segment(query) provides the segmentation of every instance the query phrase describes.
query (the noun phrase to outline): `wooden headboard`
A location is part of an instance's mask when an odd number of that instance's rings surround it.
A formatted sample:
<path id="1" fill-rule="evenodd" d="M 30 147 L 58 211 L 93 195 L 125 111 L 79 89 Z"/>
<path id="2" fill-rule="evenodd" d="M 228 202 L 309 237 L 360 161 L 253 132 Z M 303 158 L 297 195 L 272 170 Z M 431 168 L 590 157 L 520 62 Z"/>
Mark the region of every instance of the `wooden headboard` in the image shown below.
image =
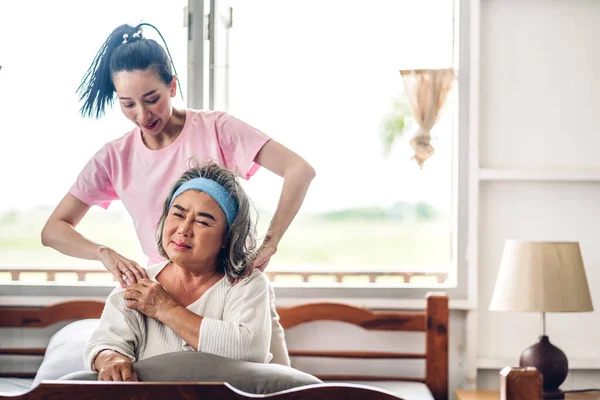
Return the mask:
<path id="1" fill-rule="evenodd" d="M 403 353 L 395 352 L 290 350 L 290 357 L 323 357 L 369 359 L 425 359 L 425 377 L 421 378 L 342 375 L 317 376 L 323 380 L 370 381 L 391 380 L 425 382 L 436 400 L 448 400 L 448 297 L 442 293 L 429 293 L 426 298 L 426 309 L 421 312 L 377 312 L 340 303 L 312 303 L 289 307 L 278 307 L 281 325 L 286 329 L 311 321 L 338 321 L 353 324 L 368 330 L 395 331 L 423 331 L 427 339 L 425 353 Z M 72 301 L 45 307 L 0 307 L 0 327 L 42 328 L 63 321 L 76 320 L 88 318 L 99 318 L 105 303 L 94 301 Z M 25 355 L 42 356 L 45 352 L 46 348 L 0 348 L 0 355 Z M 4 373 L 0 376 L 21 377 L 32 377 L 33 374 Z"/>
<path id="2" fill-rule="evenodd" d="M 425 353 L 376 352 L 360 351 L 339 351 L 289 350 L 289 356 L 346 358 L 361 359 L 425 359 L 425 377 L 419 378 L 379 376 L 333 375 L 317 375 L 321 380 L 368 381 L 388 381 L 392 380 L 424 382 L 428 387 L 436 400 L 448 399 L 448 299 L 444 293 L 429 293 L 426 298 L 426 309 L 422 312 L 375 312 L 340 303 L 315 303 L 296 306 L 288 308 L 278 307 L 278 311 L 283 328 L 287 329 L 310 321 L 335 321 L 344 322 L 356 325 L 368 330 L 395 331 L 421 331 L 425 333 L 426 339 L 426 348 Z"/>
<path id="3" fill-rule="evenodd" d="M 104 302 L 94 301 L 69 301 L 46 307 L 18 307 L 0 306 L 0 328 L 16 327 L 25 328 L 43 328 L 59 322 L 92 318 L 100 318 L 104 307 Z M 0 348 L 0 355 L 22 355 L 41 356 L 45 354 L 46 348 Z M 0 377 L 34 377 L 34 374 L 24 373 L 0 373 Z"/>

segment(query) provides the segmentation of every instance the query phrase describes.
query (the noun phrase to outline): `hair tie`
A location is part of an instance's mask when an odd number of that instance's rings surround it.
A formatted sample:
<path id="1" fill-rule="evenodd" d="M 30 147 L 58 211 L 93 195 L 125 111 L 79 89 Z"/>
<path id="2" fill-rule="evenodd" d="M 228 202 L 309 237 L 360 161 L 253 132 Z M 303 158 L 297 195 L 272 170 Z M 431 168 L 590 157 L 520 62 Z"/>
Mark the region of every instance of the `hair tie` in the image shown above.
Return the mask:
<path id="1" fill-rule="evenodd" d="M 139 28 L 137 32 L 133 33 L 130 41 L 128 42 L 129 36 L 128 34 L 124 34 L 123 36 L 123 40 L 122 44 L 126 44 L 126 43 L 133 42 L 135 38 L 135 40 L 139 40 L 143 39 L 143 33 L 142 28 Z"/>
<path id="2" fill-rule="evenodd" d="M 140 31 L 142 26 L 148 26 L 155 30 L 156 32 L 160 37 L 163 43 L 168 56 L 171 62 L 175 75 L 178 76 L 176 68 L 168 46 L 161 32 L 153 25 L 149 23 L 148 23 L 143 22 L 138 25 Z M 180 79 L 177 79 L 177 84 L 179 88 L 181 98 L 184 99 L 180 81 Z"/>

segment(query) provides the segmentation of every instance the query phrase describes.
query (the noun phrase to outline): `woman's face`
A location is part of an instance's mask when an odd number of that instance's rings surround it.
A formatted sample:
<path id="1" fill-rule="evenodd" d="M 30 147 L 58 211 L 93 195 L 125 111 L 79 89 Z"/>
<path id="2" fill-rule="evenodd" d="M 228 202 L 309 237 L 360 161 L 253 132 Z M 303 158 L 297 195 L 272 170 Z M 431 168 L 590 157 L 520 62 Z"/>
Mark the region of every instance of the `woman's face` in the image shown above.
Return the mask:
<path id="1" fill-rule="evenodd" d="M 154 136 L 162 132 L 172 115 L 172 111 L 171 98 L 176 95 L 176 77 L 174 77 L 169 85 L 165 84 L 154 69 L 150 68 L 145 70 L 123 71 L 117 73 L 113 75 L 113 81 L 120 104 L 121 109 L 125 116 L 142 129 L 145 134 Z"/>
<path id="2" fill-rule="evenodd" d="M 178 265 L 193 271 L 204 270 L 207 265 L 213 265 L 216 269 L 218 256 L 224 244 L 224 237 L 227 227 L 225 214 L 215 200 L 206 193 L 194 190 L 187 190 L 174 200 L 165 220 L 163 231 L 163 240 L 162 245 L 170 259 Z"/>

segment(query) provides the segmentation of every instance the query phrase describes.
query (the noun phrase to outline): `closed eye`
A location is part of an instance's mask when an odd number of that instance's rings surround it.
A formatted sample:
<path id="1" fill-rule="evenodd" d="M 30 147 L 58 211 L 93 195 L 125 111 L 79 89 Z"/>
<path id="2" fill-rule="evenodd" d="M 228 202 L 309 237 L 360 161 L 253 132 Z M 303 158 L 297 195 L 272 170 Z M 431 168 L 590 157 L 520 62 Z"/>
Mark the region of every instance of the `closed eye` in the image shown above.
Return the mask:
<path id="1" fill-rule="evenodd" d="M 209 226 L 210 226 L 207 222 L 199 220 L 195 221 L 203 225 L 208 227 Z"/>
<path id="2" fill-rule="evenodd" d="M 157 103 L 157 102 L 160 98 L 160 96 L 156 98 L 151 100 L 147 100 L 146 103 L 149 104 L 153 104 Z M 132 103 L 130 104 L 124 104 L 122 105 L 126 108 L 132 108 L 136 105 Z"/>
<path id="3" fill-rule="evenodd" d="M 183 218 L 183 215 L 179 213 L 174 213 L 173 215 L 179 218 Z"/>

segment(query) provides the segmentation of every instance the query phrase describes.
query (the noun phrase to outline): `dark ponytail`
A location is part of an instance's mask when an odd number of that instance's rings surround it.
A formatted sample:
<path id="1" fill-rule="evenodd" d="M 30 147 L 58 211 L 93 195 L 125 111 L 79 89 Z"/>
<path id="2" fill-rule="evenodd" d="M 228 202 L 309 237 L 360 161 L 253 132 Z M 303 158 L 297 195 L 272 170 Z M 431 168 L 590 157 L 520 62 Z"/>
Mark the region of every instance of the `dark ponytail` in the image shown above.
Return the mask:
<path id="1" fill-rule="evenodd" d="M 168 85 L 172 82 L 174 65 L 171 69 L 172 61 L 164 40 L 160 32 L 152 25 L 145 22 L 134 27 L 126 24 L 117 27 L 108 37 L 97 53 L 91 65 L 87 71 L 77 91 L 80 95 L 80 100 L 85 101 L 80 111 L 83 116 L 99 118 L 103 116 L 107 106 L 112 106 L 115 98 L 115 89 L 112 78 L 114 74 L 123 71 L 145 70 L 150 68 L 154 68 L 163 82 Z M 165 44 L 166 50 L 159 43 L 152 39 L 147 39 L 139 35 L 140 29 L 144 25 L 149 26 L 156 30 Z"/>

